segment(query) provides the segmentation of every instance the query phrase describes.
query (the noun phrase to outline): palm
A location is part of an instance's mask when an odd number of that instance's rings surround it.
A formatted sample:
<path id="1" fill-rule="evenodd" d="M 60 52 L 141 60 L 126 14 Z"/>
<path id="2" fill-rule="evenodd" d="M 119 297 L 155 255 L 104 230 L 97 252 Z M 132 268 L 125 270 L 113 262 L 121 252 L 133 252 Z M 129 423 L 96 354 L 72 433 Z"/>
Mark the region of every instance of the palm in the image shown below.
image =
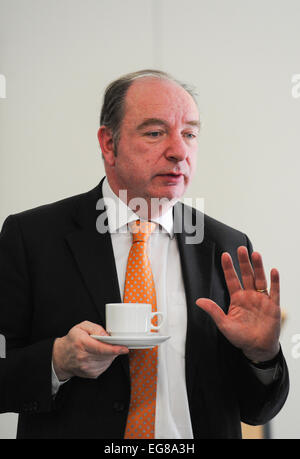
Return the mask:
<path id="1" fill-rule="evenodd" d="M 239 247 L 238 254 L 244 289 L 241 285 L 233 266 L 231 258 L 229 254 L 223 254 L 222 259 L 222 264 L 226 282 L 230 296 L 230 304 L 227 315 L 212 301 L 208 299 L 197 299 L 197 305 L 209 313 L 225 337 L 235 346 L 243 350 L 246 355 L 253 360 L 269 360 L 275 355 L 279 347 L 280 319 L 279 294 L 279 275 L 277 270 L 273 269 L 271 272 L 271 283 L 270 294 L 258 292 L 257 289 L 266 289 L 266 281 L 261 256 L 256 253 L 252 255 L 253 268 L 252 268 L 246 247 Z"/>

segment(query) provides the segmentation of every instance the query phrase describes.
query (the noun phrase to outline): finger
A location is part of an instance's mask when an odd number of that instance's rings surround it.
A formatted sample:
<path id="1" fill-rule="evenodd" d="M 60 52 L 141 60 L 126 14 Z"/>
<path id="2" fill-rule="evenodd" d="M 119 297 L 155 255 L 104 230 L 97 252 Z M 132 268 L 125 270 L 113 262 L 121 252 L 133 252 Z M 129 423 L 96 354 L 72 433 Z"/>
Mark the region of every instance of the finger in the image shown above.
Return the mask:
<path id="1" fill-rule="evenodd" d="M 100 361 L 104 356 L 117 356 L 121 354 L 125 354 L 129 353 L 129 349 L 125 346 L 113 345 L 105 343 L 100 342 L 96 339 L 91 337 L 90 336 L 89 341 L 86 342 L 86 350 L 95 356 L 96 361 L 98 356 Z"/>
<path id="2" fill-rule="evenodd" d="M 253 270 L 249 257 L 248 251 L 246 247 L 244 246 L 240 246 L 237 251 L 238 255 L 239 263 L 241 271 L 242 278 L 244 289 L 255 289 L 254 271 Z"/>
<path id="3" fill-rule="evenodd" d="M 221 260 L 222 266 L 224 273 L 225 279 L 230 296 L 231 296 L 236 292 L 242 289 L 242 287 L 238 277 L 235 270 L 230 254 L 226 252 L 225 251 L 222 255 Z"/>
<path id="4" fill-rule="evenodd" d="M 100 342 L 94 338 L 88 337 L 85 341 L 86 350 L 92 353 L 100 355 L 98 356 L 109 355 L 114 355 L 125 354 L 129 352 L 128 348 L 124 347 L 125 346 L 112 345 Z M 79 324 L 78 324 L 77 328 L 81 329 L 87 333 L 87 335 L 92 335 L 109 336 L 104 328 L 98 324 L 93 323 L 88 321 L 85 321 Z"/>
<path id="5" fill-rule="evenodd" d="M 222 309 L 214 302 L 213 301 L 206 298 L 200 298 L 196 300 L 196 304 L 202 309 L 209 314 L 211 318 L 212 318 L 219 329 L 221 330 L 226 316 Z"/>
<path id="6" fill-rule="evenodd" d="M 104 336 L 108 335 L 108 334 L 104 328 L 98 324 L 89 321 L 86 321 L 82 322 L 75 327 L 77 327 L 84 331 L 88 334 L 90 335 L 92 334 Z"/>
<path id="7" fill-rule="evenodd" d="M 253 252 L 252 255 L 252 260 L 254 272 L 255 280 L 255 289 L 258 290 L 262 290 L 267 289 L 267 282 L 264 269 L 261 255 L 257 252 Z"/>
<path id="8" fill-rule="evenodd" d="M 270 297 L 279 307 L 280 303 L 280 280 L 279 273 L 277 269 L 273 268 L 271 271 L 270 276 L 271 280 L 270 291 Z"/>

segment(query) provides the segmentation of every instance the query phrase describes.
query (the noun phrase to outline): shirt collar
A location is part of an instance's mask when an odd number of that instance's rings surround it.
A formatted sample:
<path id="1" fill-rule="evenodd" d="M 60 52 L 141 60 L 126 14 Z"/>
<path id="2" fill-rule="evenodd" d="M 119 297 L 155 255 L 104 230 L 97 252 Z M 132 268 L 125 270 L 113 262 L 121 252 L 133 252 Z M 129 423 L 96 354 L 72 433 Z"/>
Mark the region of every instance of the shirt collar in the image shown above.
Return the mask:
<path id="1" fill-rule="evenodd" d="M 140 219 L 140 217 L 127 206 L 112 190 L 106 177 L 103 182 L 102 187 L 102 192 L 107 214 L 109 230 L 110 233 L 123 232 L 127 232 L 127 225 L 132 222 Z M 174 237 L 173 222 L 173 207 L 171 207 L 162 215 L 150 220 L 158 224 L 172 238 Z"/>

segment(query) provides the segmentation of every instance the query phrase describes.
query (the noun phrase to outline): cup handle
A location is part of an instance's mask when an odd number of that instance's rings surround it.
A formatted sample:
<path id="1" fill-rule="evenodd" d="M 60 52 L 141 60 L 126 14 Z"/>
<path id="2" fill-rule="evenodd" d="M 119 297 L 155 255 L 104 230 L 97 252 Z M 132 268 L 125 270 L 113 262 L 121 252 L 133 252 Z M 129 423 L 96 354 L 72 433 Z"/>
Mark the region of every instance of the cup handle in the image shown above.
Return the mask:
<path id="1" fill-rule="evenodd" d="M 151 313 L 151 329 L 155 330 L 159 330 L 164 322 L 164 314 L 161 312 L 155 312 Z M 161 323 L 158 325 L 157 326 L 152 324 L 152 320 L 154 316 L 157 316 L 155 315 L 160 316 L 161 316 Z"/>

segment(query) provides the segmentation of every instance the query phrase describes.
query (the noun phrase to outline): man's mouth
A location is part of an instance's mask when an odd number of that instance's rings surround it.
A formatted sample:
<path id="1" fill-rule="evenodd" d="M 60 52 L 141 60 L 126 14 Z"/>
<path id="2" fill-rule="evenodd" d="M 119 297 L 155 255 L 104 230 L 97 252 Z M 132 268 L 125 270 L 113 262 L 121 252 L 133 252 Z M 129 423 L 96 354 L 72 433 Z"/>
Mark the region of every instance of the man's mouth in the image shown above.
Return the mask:
<path id="1" fill-rule="evenodd" d="M 168 182 L 172 183 L 176 183 L 180 181 L 184 176 L 184 174 L 180 172 L 165 172 L 167 173 L 162 173 L 157 175 L 162 178 L 167 180 Z"/>
<path id="2" fill-rule="evenodd" d="M 182 171 L 168 171 L 160 173 L 157 175 L 166 176 L 175 176 L 175 177 L 184 175 Z"/>

